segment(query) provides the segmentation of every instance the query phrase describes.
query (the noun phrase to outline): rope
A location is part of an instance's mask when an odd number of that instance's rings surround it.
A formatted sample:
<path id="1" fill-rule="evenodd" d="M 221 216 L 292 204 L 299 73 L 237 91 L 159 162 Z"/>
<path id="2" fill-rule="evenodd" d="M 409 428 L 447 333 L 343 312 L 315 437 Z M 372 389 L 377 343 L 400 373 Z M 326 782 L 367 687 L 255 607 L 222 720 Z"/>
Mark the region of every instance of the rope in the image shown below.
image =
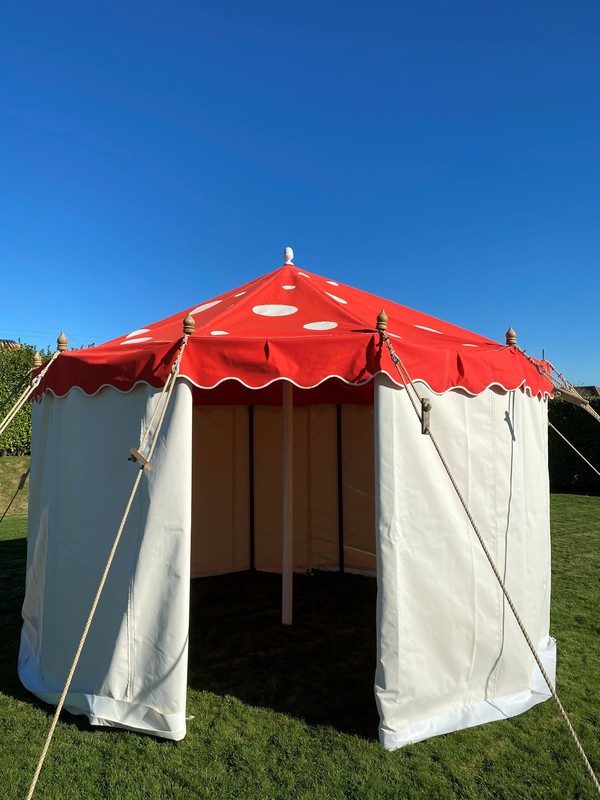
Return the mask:
<path id="1" fill-rule="evenodd" d="M 586 398 L 581 398 L 585 402 L 581 407 L 599 422 L 600 422 L 600 416 L 589 402 L 584 399 Z M 581 396 L 575 389 L 572 390 L 577 393 L 580 398 Z"/>
<path id="2" fill-rule="evenodd" d="M 60 351 L 57 350 L 27 388 L 21 395 L 15 403 L 4 419 L 0 424 L 0 434 L 1 436 L 21 409 L 24 404 L 39 385 L 41 381 L 56 358 L 60 355 Z"/>
<path id="3" fill-rule="evenodd" d="M 600 471 L 590 463 L 562 433 L 549 421 L 548 423 L 550 428 L 552 428 L 581 459 L 600 477 Z"/>
<path id="4" fill-rule="evenodd" d="M 45 758 L 49 748 L 76 669 L 106 581 L 122 534 L 145 468 L 143 464 L 141 464 L 105 566 L 101 579 L 76 652 L 49 731 L 32 780 L 26 800 L 30 800 L 33 796 Z M 189 336 L 185 335 L 178 355 L 157 402 L 149 424 L 143 437 L 140 446 L 140 451 L 148 438 L 151 426 L 157 414 L 166 392 L 166 397 L 158 423 L 155 430 L 147 460 L 150 460 L 158 440 L 160 432 L 176 380 L 182 356 Z"/>
<path id="5" fill-rule="evenodd" d="M 345 549 L 360 553 L 368 556 L 376 558 L 376 553 L 352 546 L 348 545 L 342 545 Z"/>
<path id="6" fill-rule="evenodd" d="M 515 344 L 514 348 L 524 356 L 529 362 L 533 364 L 540 373 L 550 381 L 559 392 L 563 390 L 568 394 L 577 399 L 577 404 L 598 421 L 600 422 L 600 416 L 590 404 L 551 362 L 545 361 L 549 366 L 552 372 L 547 371 L 542 363 L 538 362 L 530 356 L 521 348 Z M 552 374 L 555 373 L 556 377 Z"/>
<path id="7" fill-rule="evenodd" d="M 568 716 L 559 698 L 555 688 L 543 665 L 535 647 L 525 627 L 510 595 L 503 579 L 481 534 L 453 475 L 433 434 L 428 430 L 428 435 L 447 474 L 487 559 L 506 600 L 554 700 L 575 744 L 584 765 L 594 784 L 598 795 L 600 796 L 600 784 Z M 387 346 L 393 362 L 406 390 L 417 417 L 422 419 L 417 406 L 408 388 L 409 384 L 419 402 L 420 396 L 405 366 L 395 352 L 387 334 L 381 330 L 381 335 Z"/>
<path id="8" fill-rule="evenodd" d="M 14 386 L 0 407 L 0 414 L 4 413 L 4 410 L 14 396 L 18 393 L 28 380 L 30 375 L 33 370 L 31 369 L 27 371 L 25 376 L 19 383 Z"/>

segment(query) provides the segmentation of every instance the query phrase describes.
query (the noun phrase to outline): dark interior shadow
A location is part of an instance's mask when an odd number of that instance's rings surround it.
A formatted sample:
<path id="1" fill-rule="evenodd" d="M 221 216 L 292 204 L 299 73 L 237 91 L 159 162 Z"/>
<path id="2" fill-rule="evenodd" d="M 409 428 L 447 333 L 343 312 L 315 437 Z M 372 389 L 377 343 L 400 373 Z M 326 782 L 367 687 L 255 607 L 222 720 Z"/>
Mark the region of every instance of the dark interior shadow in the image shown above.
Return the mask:
<path id="1" fill-rule="evenodd" d="M 375 629 L 376 579 L 353 575 L 321 572 L 294 576 L 294 620 L 291 626 L 281 625 L 281 576 L 253 571 L 235 574 L 193 580 L 191 590 L 189 684 L 192 688 L 234 696 L 246 703 L 289 714 L 310 724 L 331 726 L 340 731 L 372 739 L 377 737 L 378 718 L 373 691 L 376 652 Z"/>
<path id="2" fill-rule="evenodd" d="M 376 582 L 373 578 L 333 573 L 294 576 L 294 623 L 290 627 L 281 625 L 281 576 L 266 573 L 245 572 L 236 574 L 192 580 L 191 585 L 189 684 L 192 688 L 236 697 L 246 703 L 289 714 L 310 724 L 331 726 L 340 731 L 376 739 L 378 722 L 373 689 L 376 650 L 375 637 Z M 26 539 L 0 541 L 0 692 L 50 711 L 51 707 L 34 697 L 21 684 L 17 672 L 26 558 Z M 64 714 L 63 719 L 83 729 L 91 728 L 85 717 Z"/>
<path id="3" fill-rule="evenodd" d="M 24 594 L 26 555 L 26 539 L 16 538 L 0 541 L 0 691 L 18 699 L 28 699 L 32 697 L 21 684 L 17 672 L 17 664 L 22 620 L 21 611 Z"/>

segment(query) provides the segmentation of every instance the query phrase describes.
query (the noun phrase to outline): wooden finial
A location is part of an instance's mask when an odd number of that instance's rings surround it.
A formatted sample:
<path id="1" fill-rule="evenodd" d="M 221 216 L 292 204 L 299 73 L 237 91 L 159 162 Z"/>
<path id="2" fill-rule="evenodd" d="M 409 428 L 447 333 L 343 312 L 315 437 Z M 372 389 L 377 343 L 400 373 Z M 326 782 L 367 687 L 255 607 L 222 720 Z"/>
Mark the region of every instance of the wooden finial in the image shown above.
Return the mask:
<path id="1" fill-rule="evenodd" d="M 512 327 L 509 327 L 506 333 L 506 346 L 512 346 L 516 345 L 517 341 L 517 337 L 516 333 Z"/>
<path id="2" fill-rule="evenodd" d="M 376 328 L 381 334 L 387 331 L 388 316 L 383 309 L 382 309 L 377 318 Z"/>
<path id="3" fill-rule="evenodd" d="M 192 314 L 188 314 L 183 321 L 183 330 L 185 335 L 190 335 L 194 333 L 195 329 L 195 319 Z"/>
<path id="4" fill-rule="evenodd" d="M 36 351 L 33 358 L 33 365 L 34 369 L 36 369 L 42 366 L 42 359 L 40 354 Z"/>
<path id="5" fill-rule="evenodd" d="M 66 335 L 62 331 L 57 340 L 57 347 L 58 351 L 63 352 L 67 351 L 68 347 L 68 341 Z"/>

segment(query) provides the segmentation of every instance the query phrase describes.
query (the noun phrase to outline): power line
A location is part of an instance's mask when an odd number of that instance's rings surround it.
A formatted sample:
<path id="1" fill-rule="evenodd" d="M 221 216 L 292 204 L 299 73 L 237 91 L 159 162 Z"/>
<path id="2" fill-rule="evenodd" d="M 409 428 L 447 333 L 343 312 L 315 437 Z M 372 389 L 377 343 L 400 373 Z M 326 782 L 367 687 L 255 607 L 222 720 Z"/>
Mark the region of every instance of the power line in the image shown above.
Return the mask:
<path id="1" fill-rule="evenodd" d="M 4 289 L 0 287 L 0 289 L 6 301 L 13 310 L 33 326 L 35 332 L 41 335 L 47 335 L 34 325 L 31 318 L 21 310 L 20 304 L 27 308 L 35 317 L 43 320 L 47 323 L 51 325 L 54 329 L 59 331 L 63 330 L 60 326 L 56 326 L 54 322 L 40 314 L 30 306 L 22 301 L 17 301 Z M 68 338 L 73 339 L 80 347 L 84 346 L 82 342 L 77 339 L 70 331 L 68 334 Z"/>

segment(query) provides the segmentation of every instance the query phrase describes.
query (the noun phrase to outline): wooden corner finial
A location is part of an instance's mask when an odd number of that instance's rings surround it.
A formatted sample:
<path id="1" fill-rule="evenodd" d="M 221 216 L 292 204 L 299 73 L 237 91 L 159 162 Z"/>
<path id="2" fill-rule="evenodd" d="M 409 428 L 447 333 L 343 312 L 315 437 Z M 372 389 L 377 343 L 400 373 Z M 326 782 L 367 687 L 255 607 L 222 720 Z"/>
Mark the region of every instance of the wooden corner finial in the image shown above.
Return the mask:
<path id="1" fill-rule="evenodd" d="M 184 317 L 183 324 L 183 330 L 185 335 L 190 335 L 194 333 L 195 329 L 195 318 L 189 312 L 185 318 Z"/>
<path id="2" fill-rule="evenodd" d="M 381 334 L 387 331 L 388 316 L 383 309 L 382 309 L 377 318 L 376 328 Z"/>
<path id="3" fill-rule="evenodd" d="M 33 358 L 33 368 L 36 369 L 42 366 L 42 359 L 40 353 L 36 351 Z"/>
<path id="4" fill-rule="evenodd" d="M 68 341 L 66 336 L 64 332 L 61 332 L 57 340 L 57 347 L 58 351 L 63 352 L 67 351 L 68 347 Z"/>
<path id="5" fill-rule="evenodd" d="M 516 333 L 512 327 L 509 327 L 506 333 L 506 346 L 512 346 L 516 345 L 517 341 L 517 337 Z"/>

